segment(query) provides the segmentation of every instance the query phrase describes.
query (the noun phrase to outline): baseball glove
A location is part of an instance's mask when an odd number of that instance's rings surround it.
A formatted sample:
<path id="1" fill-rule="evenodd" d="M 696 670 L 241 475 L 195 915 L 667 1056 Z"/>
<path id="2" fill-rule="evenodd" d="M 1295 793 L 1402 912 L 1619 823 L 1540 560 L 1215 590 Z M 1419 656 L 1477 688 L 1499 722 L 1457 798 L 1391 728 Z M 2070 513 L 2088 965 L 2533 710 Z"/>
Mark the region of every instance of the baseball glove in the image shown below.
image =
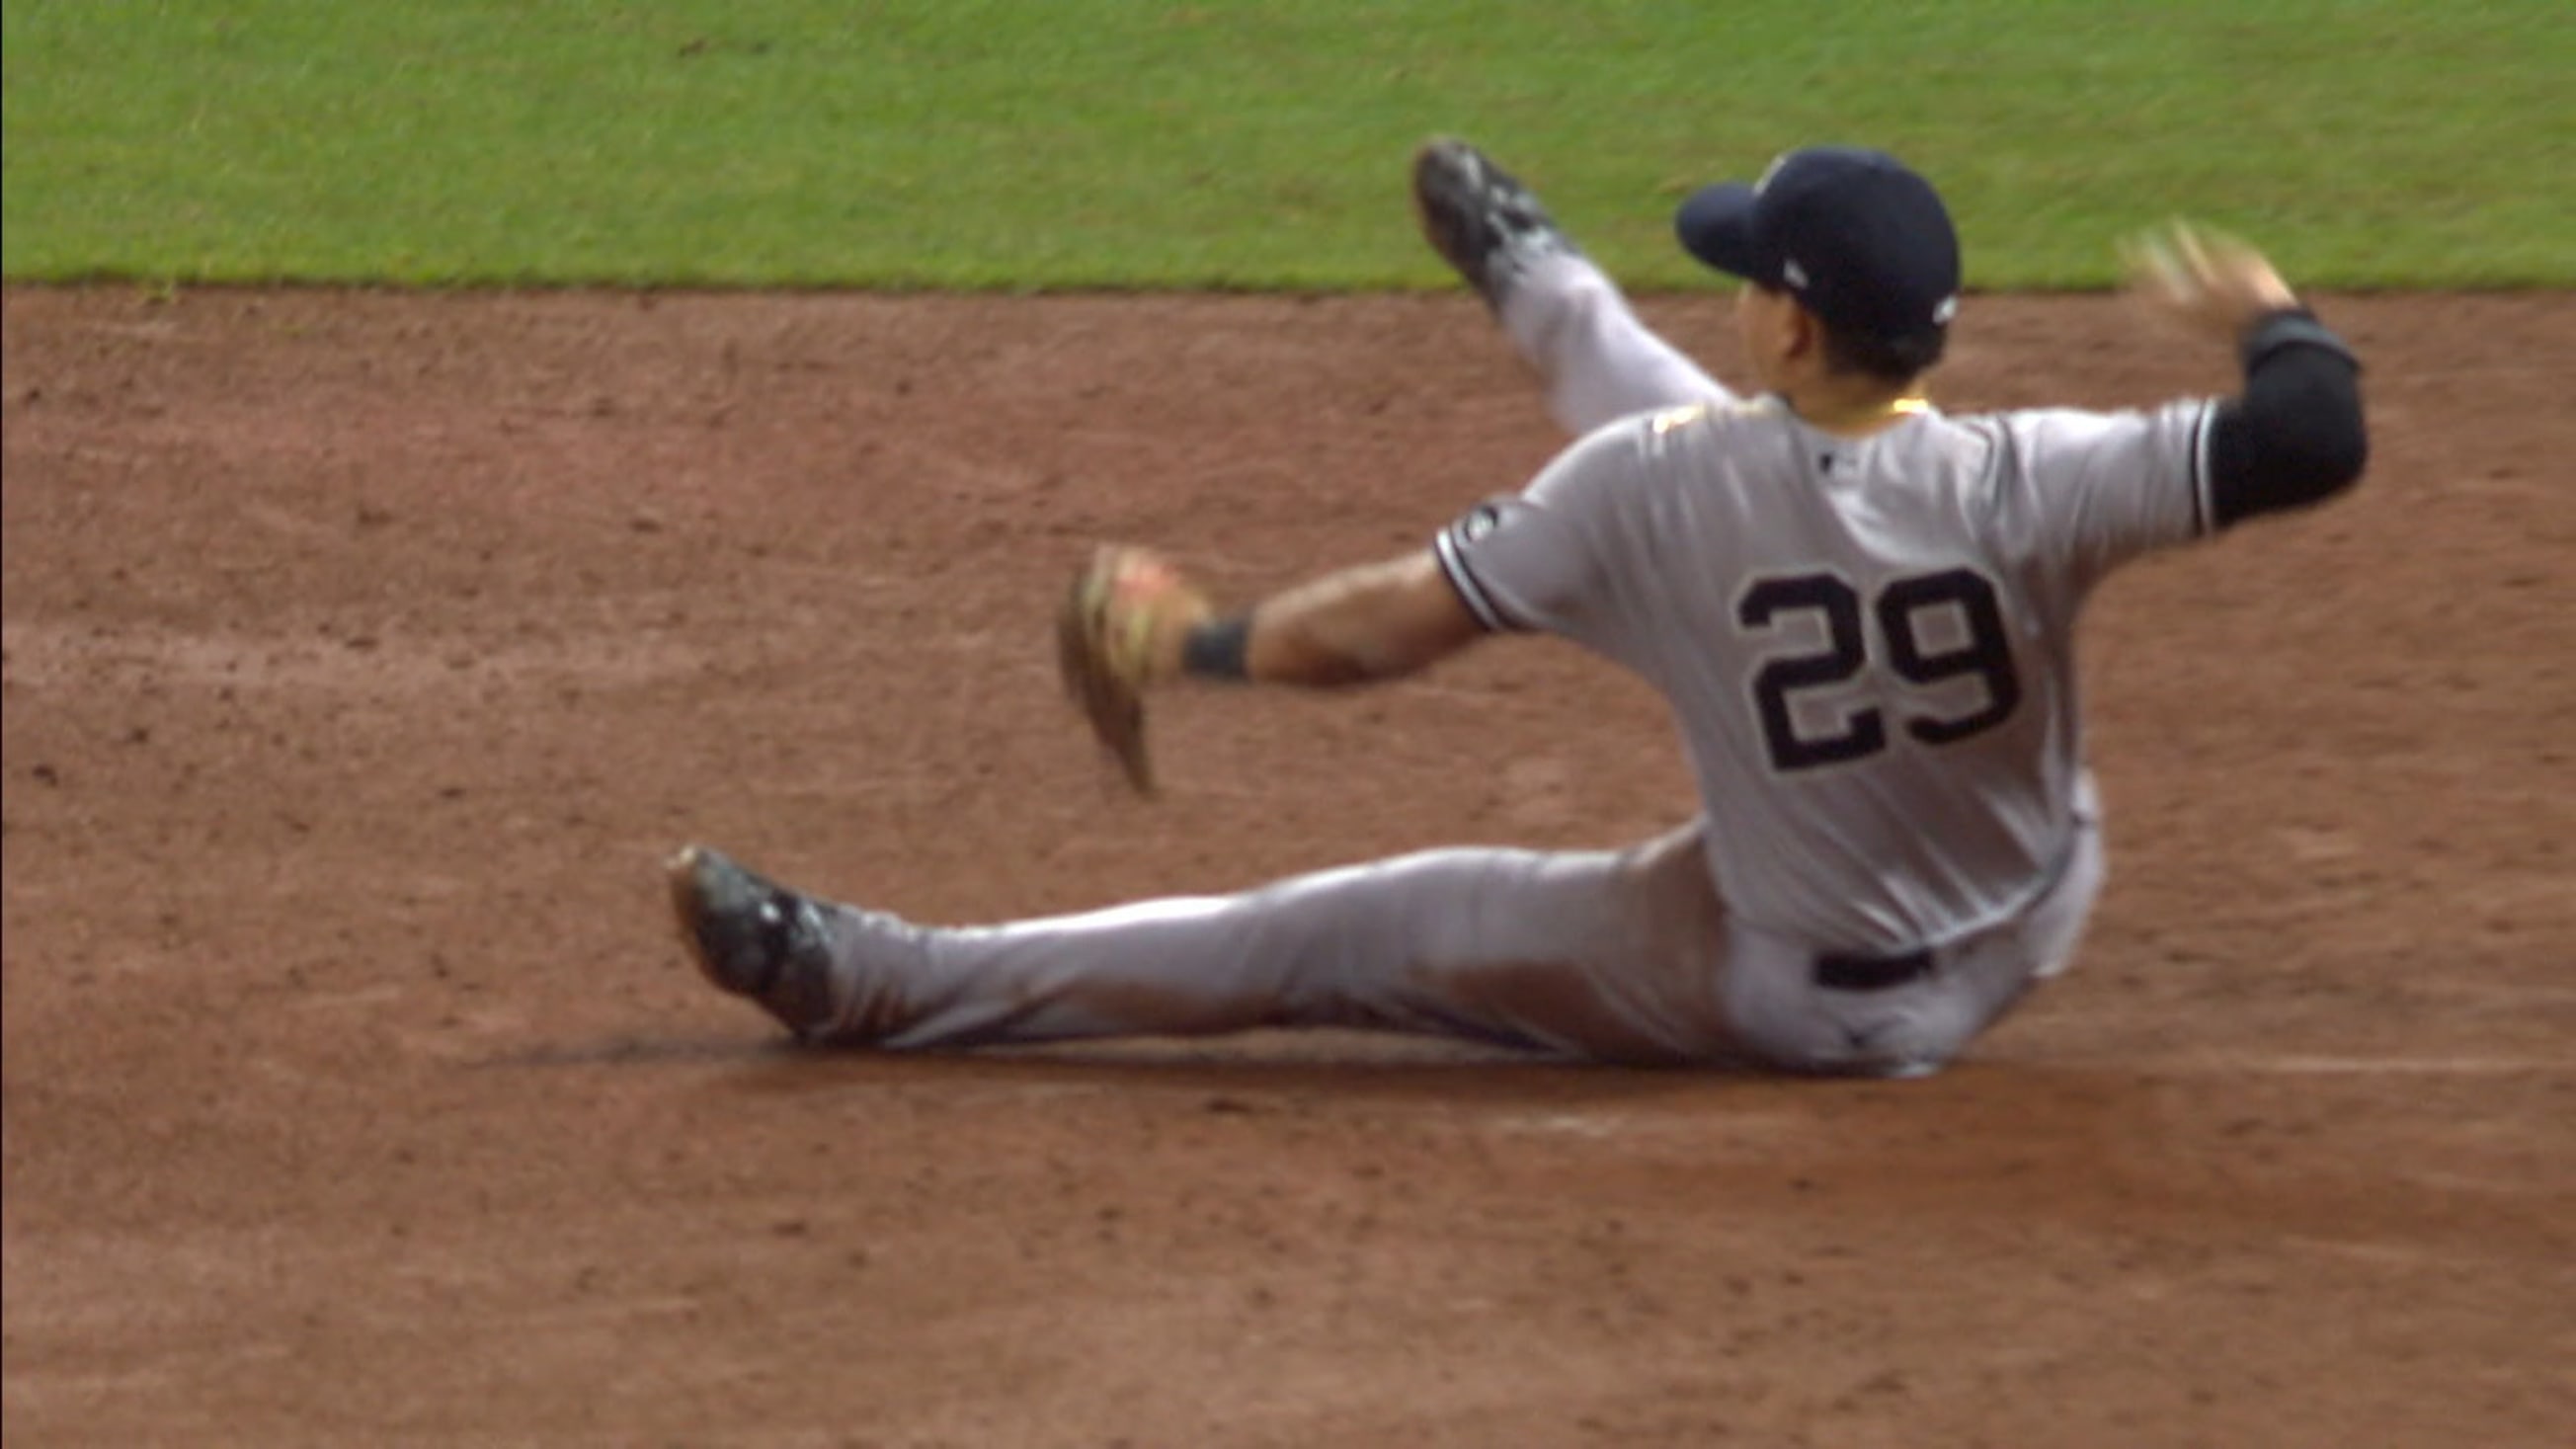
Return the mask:
<path id="1" fill-rule="evenodd" d="M 1210 612 L 1205 598 L 1160 557 L 1139 547 L 1103 546 L 1075 577 L 1057 615 L 1059 662 L 1065 689 L 1137 794 L 1150 796 L 1156 787 L 1147 743 L 1143 690 L 1176 669 L 1178 634 Z"/>

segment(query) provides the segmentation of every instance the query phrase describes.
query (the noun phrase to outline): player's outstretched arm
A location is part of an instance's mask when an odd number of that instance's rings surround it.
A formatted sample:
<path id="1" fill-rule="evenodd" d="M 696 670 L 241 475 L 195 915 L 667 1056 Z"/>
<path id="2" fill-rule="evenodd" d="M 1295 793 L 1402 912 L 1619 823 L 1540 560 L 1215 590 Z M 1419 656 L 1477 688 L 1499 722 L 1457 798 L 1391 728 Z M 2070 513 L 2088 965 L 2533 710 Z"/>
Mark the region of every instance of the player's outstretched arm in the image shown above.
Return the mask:
<path id="1" fill-rule="evenodd" d="M 1150 549 L 1107 547 L 1073 588 L 1078 600 L 1090 592 L 1100 634 L 1125 655 L 1112 664 L 1139 686 L 1189 677 L 1328 688 L 1402 678 L 1455 653 L 1486 635 L 1429 549 L 1335 572 L 1223 617 L 1199 590 Z"/>
<path id="2" fill-rule="evenodd" d="M 1242 677 L 1255 682 L 1326 688 L 1393 679 L 1416 673 L 1485 635 L 1430 551 L 1424 550 L 1379 563 L 1342 570 L 1276 596 L 1234 621 L 1216 621 L 1193 632 L 1198 647 L 1185 663 L 1205 666 L 1195 671 L 1223 678 L 1231 667 L 1229 629 L 1243 634 Z"/>
<path id="3" fill-rule="evenodd" d="M 1146 549 L 1104 546 L 1076 576 L 1057 617 L 1060 661 L 1065 687 L 1102 745 L 1140 794 L 1156 788 L 1145 728 L 1144 691 L 1182 676 L 1323 688 L 1359 684 L 1411 674 L 1484 634 L 1430 551 L 1339 571 L 1274 597 L 1249 610 L 1223 615 L 1167 562 Z"/>
<path id="4" fill-rule="evenodd" d="M 1186 677 L 1331 689 L 1392 679 L 1417 672 L 1485 634 L 1429 550 L 1335 571 L 1236 613 L 1220 615 L 1199 594 L 1151 556 L 1127 549 L 1128 568 L 1163 569 L 1172 583 L 1144 590 L 1136 605 L 1147 620 L 1128 626 L 1142 631 L 1141 683 Z"/>
<path id="5" fill-rule="evenodd" d="M 2358 381 L 2360 364 L 2350 348 L 2307 309 L 2265 257 L 2242 242 L 2177 224 L 2168 234 L 2142 242 L 2131 254 L 2138 288 L 2192 327 L 2237 346 L 2246 375 L 2243 392 L 2220 406 L 2209 428 L 2207 456 L 2211 508 L 2220 528 L 2260 514 L 2303 507 L 2325 500 L 2359 480 L 2369 452 Z"/>

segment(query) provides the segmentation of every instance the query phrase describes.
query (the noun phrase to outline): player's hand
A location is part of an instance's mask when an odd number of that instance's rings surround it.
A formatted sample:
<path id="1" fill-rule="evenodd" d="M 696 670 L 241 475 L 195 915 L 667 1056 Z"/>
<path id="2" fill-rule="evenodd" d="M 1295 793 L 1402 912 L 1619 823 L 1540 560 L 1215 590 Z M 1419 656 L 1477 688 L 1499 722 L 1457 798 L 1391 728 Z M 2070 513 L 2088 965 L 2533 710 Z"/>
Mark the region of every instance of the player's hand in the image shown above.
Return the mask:
<path id="1" fill-rule="evenodd" d="M 1212 615 L 1208 599 L 1163 558 L 1141 547 L 1102 546 L 1074 578 L 1058 613 L 1059 662 L 1064 686 L 1105 750 L 1117 760 L 1131 786 L 1140 794 L 1152 794 L 1154 782 L 1145 736 L 1144 689 L 1180 674 L 1183 644 L 1190 628 Z"/>
<path id="2" fill-rule="evenodd" d="M 2178 221 L 2166 228 L 2140 237 L 2125 248 L 2134 289 L 2195 328 L 2232 344 L 2263 315 L 2299 306 L 2295 293 L 2263 255 L 2241 240 Z"/>

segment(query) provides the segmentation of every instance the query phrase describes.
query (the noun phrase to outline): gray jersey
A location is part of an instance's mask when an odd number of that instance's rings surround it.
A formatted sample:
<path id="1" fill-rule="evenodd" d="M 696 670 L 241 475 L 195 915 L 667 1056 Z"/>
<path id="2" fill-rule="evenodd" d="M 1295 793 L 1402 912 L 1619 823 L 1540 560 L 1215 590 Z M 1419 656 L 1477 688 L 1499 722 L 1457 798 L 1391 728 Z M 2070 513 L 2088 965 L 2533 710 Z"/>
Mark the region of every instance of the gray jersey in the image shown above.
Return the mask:
<path id="1" fill-rule="evenodd" d="M 2033 411 L 1955 418 L 1927 409 L 1863 440 L 1826 433 L 1764 398 L 1679 408 L 1609 423 L 1564 451 L 1521 496 L 1485 503 L 1439 535 L 1438 556 L 1462 596 L 1488 627 L 1556 632 L 1632 669 L 1674 706 L 1709 822 L 1709 858 L 1727 906 L 1754 926 L 1833 949 L 1886 951 L 1944 944 L 2020 910 L 2063 868 L 2087 803 L 2071 623 L 2093 586 L 2123 560 L 2198 536 L 2209 520 L 2204 445 L 2212 405 L 2193 400 L 2148 413 Z"/>

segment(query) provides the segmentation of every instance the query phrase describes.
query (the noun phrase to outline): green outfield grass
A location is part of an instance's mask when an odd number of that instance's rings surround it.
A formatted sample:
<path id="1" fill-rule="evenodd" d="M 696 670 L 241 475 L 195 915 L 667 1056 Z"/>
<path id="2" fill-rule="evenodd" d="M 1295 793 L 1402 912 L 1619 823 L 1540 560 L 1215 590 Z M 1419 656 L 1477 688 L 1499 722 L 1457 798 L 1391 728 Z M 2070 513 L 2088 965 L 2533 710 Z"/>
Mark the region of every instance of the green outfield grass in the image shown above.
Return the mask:
<path id="1" fill-rule="evenodd" d="M 1362 0 L 847 0 L 165 0 L 11 0 L 0 12 L 5 70 L 5 269 L 9 278 L 1023 287 L 1381 287 L 1443 280 L 1409 229 L 1403 171 L 1415 140 L 1445 130 L 1480 140 L 1530 177 L 1595 254 L 1640 287 L 1697 280 L 1665 233 L 1669 206 L 1695 181 L 1756 170 L 1779 148 L 1821 138 L 1882 145 L 1914 159 L 1952 195 L 1980 287 L 2090 286 L 2111 280 L 2115 237 L 2179 212 L 2250 232 L 2301 281 L 2349 287 L 2576 283 L 2576 23 L 2565 0 L 1965 0 L 1762 6 L 1656 0 L 1372 4 Z"/>

